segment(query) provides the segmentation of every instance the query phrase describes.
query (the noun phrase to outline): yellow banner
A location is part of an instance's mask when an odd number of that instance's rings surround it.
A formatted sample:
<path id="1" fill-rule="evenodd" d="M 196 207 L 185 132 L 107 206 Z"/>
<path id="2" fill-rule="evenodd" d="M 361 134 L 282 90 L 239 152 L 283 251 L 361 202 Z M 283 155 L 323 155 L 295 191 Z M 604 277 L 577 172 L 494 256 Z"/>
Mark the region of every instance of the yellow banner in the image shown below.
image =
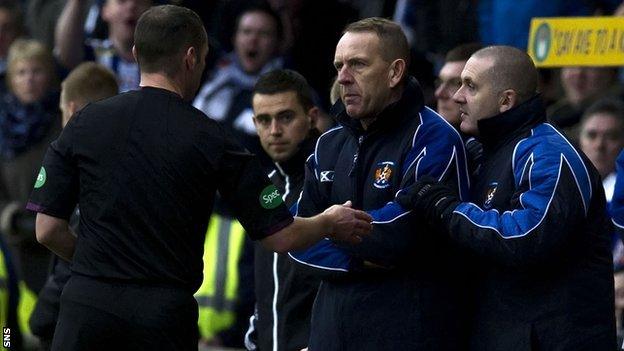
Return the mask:
<path id="1" fill-rule="evenodd" d="M 528 49 L 529 54 L 538 67 L 585 66 L 624 66 L 624 17 L 566 17 L 564 18 L 533 18 L 531 22 Z"/>

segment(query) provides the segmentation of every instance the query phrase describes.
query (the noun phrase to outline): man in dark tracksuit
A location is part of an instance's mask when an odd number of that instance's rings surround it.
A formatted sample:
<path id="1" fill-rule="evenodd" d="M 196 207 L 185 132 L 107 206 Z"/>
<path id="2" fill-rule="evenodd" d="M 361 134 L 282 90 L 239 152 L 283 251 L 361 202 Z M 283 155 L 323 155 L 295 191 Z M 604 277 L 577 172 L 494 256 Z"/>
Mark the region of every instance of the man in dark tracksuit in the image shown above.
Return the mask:
<path id="1" fill-rule="evenodd" d="M 274 170 L 269 174 L 269 178 L 282 194 L 286 205 L 290 208 L 293 214 L 296 210 L 296 204 L 303 187 L 306 159 L 314 150 L 318 132 L 314 127 L 320 110 L 312 103 L 312 92 L 305 78 L 296 72 L 289 70 L 276 70 L 261 76 L 255 86 L 252 102 L 254 113 L 253 120 L 263 148 L 274 162 Z M 255 245 L 255 259 L 256 311 L 250 321 L 250 328 L 245 339 L 245 346 L 250 350 L 300 350 L 308 345 L 311 311 L 320 281 L 317 277 L 307 273 L 296 265 L 286 254 L 278 254 L 268 250 L 259 245 Z"/>
<path id="2" fill-rule="evenodd" d="M 471 346 L 475 350 L 615 350 L 615 335 L 613 289 L 613 273 L 610 249 L 610 229 L 603 190 L 598 173 L 585 156 L 576 150 L 562 134 L 546 121 L 544 107 L 540 97 L 536 95 L 537 75 L 531 59 L 523 52 L 514 48 L 497 46 L 480 50 L 469 59 L 462 73 L 462 85 L 453 98 L 461 105 L 462 117 L 461 130 L 476 137 L 484 146 L 484 162 L 471 190 L 471 202 L 459 202 L 453 190 L 432 180 L 417 182 L 398 202 L 422 212 L 447 233 L 451 240 L 483 257 L 482 282 L 476 287 L 477 306 Z"/>
<path id="3" fill-rule="evenodd" d="M 306 179 L 297 215 L 304 217 L 316 214 L 325 206 L 352 200 L 352 206 L 368 211 L 374 218 L 374 232 L 359 244 L 340 246 L 327 239 L 307 251 L 290 253 L 294 258 L 309 268 L 325 274 L 313 310 L 309 350 L 462 350 L 466 348 L 464 311 L 461 301 L 465 292 L 462 256 L 430 230 L 417 213 L 404 210 L 393 201 L 397 192 L 424 175 L 430 175 L 450 184 L 462 194 L 468 195 L 468 181 L 465 153 L 460 135 L 438 114 L 424 106 L 422 92 L 415 80 L 405 76 L 405 55 L 397 49 L 405 38 L 397 24 L 383 19 L 370 18 L 349 25 L 338 44 L 334 62 L 338 72 L 342 103 L 335 106 L 340 126 L 325 133 L 319 138 L 314 154 L 307 160 Z"/>

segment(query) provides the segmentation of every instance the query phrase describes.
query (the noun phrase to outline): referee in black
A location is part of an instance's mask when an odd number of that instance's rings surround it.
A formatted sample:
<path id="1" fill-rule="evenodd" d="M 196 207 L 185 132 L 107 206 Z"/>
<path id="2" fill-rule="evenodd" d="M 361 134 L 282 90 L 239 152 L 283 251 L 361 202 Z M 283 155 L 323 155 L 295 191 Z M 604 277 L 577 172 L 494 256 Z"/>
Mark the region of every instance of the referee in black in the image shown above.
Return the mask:
<path id="1" fill-rule="evenodd" d="M 228 135 L 225 130 L 189 103 L 198 88 L 208 49 L 206 32 L 198 16 L 187 8 L 165 5 L 152 8 L 142 15 L 136 27 L 134 53 L 141 70 L 141 90 L 129 92 L 88 105 L 73 117 L 61 135 L 49 148 L 27 207 L 37 212 L 36 232 L 38 240 L 60 256 L 72 262 L 72 275 L 62 294 L 59 318 L 52 345 L 52 350 L 197 350 L 197 307 L 193 294 L 201 284 L 203 238 L 216 190 L 231 205 L 249 235 L 271 249 L 280 252 L 305 247 L 328 235 L 337 240 L 356 242 L 371 229 L 370 218 L 366 213 L 350 209 L 348 204 L 331 207 L 321 214 L 311 218 L 292 218 L 282 201 L 282 196 L 264 174 L 257 160 Z M 81 213 L 79 238 L 72 233 L 67 221 L 77 203 Z"/>

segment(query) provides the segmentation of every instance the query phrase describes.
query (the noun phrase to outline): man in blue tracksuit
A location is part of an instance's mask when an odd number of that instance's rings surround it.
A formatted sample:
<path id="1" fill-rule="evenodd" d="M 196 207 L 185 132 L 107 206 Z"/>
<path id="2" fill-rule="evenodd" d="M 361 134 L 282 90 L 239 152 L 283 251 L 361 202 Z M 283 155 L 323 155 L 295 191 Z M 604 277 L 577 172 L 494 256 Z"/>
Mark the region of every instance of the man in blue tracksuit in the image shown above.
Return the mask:
<path id="1" fill-rule="evenodd" d="M 610 228 L 606 209 L 604 193 L 599 174 L 586 157 L 574 148 L 562 134 L 546 121 L 544 106 L 537 92 L 537 72 L 530 58 L 523 52 L 512 47 L 494 46 L 477 51 L 468 61 L 462 73 L 462 86 L 453 97 L 461 106 L 461 131 L 476 137 L 484 146 L 483 164 L 471 190 L 471 202 L 461 202 L 453 190 L 433 180 L 420 181 L 398 198 L 400 203 L 421 212 L 446 233 L 446 237 L 479 255 L 484 260 L 476 280 L 476 311 L 471 340 L 471 350 L 615 350 L 615 334 L 613 288 L 613 272 L 610 248 Z"/>
<path id="2" fill-rule="evenodd" d="M 325 133 L 319 139 L 314 152 L 308 160 L 303 194 L 298 204 L 298 216 L 307 217 L 318 213 L 329 204 L 341 204 L 351 200 L 353 207 L 366 210 L 374 219 L 373 234 L 358 244 L 337 246 L 332 240 L 325 240 L 308 251 L 291 253 L 292 257 L 324 277 L 312 313 L 310 350 L 463 350 L 467 345 L 463 336 L 466 332 L 462 299 L 465 292 L 462 255 L 432 232 L 418 213 L 404 210 L 394 202 L 396 193 L 424 175 L 433 176 L 451 185 L 461 194 L 468 195 L 468 180 L 465 153 L 460 135 L 438 114 L 424 106 L 422 92 L 415 80 L 406 76 L 408 48 L 404 35 L 397 23 L 377 18 L 368 18 L 349 25 L 337 45 L 334 62 L 341 90 L 341 101 L 333 108 L 340 126 Z"/>

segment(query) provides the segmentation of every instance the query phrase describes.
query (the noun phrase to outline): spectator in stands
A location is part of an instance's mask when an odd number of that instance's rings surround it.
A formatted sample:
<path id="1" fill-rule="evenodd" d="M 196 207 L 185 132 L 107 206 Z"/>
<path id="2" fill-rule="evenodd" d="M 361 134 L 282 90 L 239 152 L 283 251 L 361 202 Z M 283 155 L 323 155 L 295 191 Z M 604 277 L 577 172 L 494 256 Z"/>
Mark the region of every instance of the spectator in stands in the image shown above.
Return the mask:
<path id="1" fill-rule="evenodd" d="M 102 8 L 101 16 L 108 25 L 109 37 L 103 41 L 95 40 L 85 41 L 84 24 L 91 2 L 86 0 L 68 0 L 56 26 L 55 41 L 55 54 L 60 64 L 67 69 L 72 69 L 85 60 L 98 62 L 114 72 L 118 80 L 121 92 L 139 88 L 139 70 L 132 53 L 134 30 L 140 15 L 152 5 L 151 0 L 106 0 Z"/>
<path id="2" fill-rule="evenodd" d="M 5 80 L 7 65 L 7 58 L 9 47 L 23 32 L 23 19 L 22 12 L 17 1 L 13 0 L 0 0 L 0 93 L 4 93 L 6 90 L 6 85 Z"/>
<path id="3" fill-rule="evenodd" d="M 478 43 L 469 43 L 460 45 L 450 50 L 446 55 L 444 64 L 440 70 L 436 82 L 435 96 L 437 103 L 436 111 L 457 129 L 459 129 L 460 119 L 460 114 L 459 105 L 452 98 L 461 85 L 461 73 L 467 61 L 473 53 L 483 47 Z"/>
<path id="4" fill-rule="evenodd" d="M 49 251 L 35 241 L 35 216 L 25 210 L 26 201 L 35 181 L 40 162 L 48 145 L 57 135 L 60 128 L 60 120 L 58 110 L 58 93 L 53 58 L 49 50 L 37 41 L 18 39 L 11 46 L 8 52 L 7 74 L 6 78 L 8 91 L 0 96 L 0 232 L 6 242 L 17 273 L 20 303 L 17 311 L 19 324 L 26 345 L 31 339 L 27 322 L 36 301 L 36 295 L 44 284 L 49 260 Z"/>
<path id="5" fill-rule="evenodd" d="M 258 154 L 263 154 L 252 118 L 251 98 L 254 85 L 261 74 L 282 67 L 282 60 L 278 55 L 278 44 L 281 37 L 282 27 L 278 15 L 268 7 L 258 6 L 253 6 L 242 12 L 238 19 L 234 36 L 234 51 L 224 56 L 216 69 L 201 88 L 193 103 L 193 105 L 214 119 L 231 128 L 245 147 Z"/>
<path id="6" fill-rule="evenodd" d="M 608 95 L 613 95 L 617 94 L 616 89 L 617 69 L 608 67 L 565 67 L 561 69 L 561 82 L 565 96 L 548 108 L 548 116 L 553 123 L 565 131 L 568 137 L 574 137 L 575 133 L 574 129 L 578 128 L 578 124 L 585 109 L 599 98 Z M 576 141 L 575 137 L 572 141 Z"/>
<path id="7" fill-rule="evenodd" d="M 58 92 L 52 54 L 37 41 L 20 39 L 14 42 L 9 51 L 8 60 L 7 80 L 9 91 L 0 98 L 0 187 L 0 230 L 14 250 L 14 259 L 21 277 L 32 291 L 38 292 L 45 280 L 49 251 L 35 241 L 34 228 L 34 216 L 23 209 L 39 169 L 39 164 L 50 141 L 54 139 L 60 129 L 60 121 L 58 107 Z"/>
<path id="8" fill-rule="evenodd" d="M 581 150 L 585 153 L 601 175 L 607 203 L 611 204 L 616 181 L 616 158 L 624 146 L 624 104 L 618 100 L 604 99 L 596 102 L 586 110 L 580 124 L 579 142 Z M 618 335 L 622 337 L 622 321 L 624 305 L 624 260 L 624 245 L 618 234 L 613 232 L 613 249 L 615 289 L 616 318 Z"/>

